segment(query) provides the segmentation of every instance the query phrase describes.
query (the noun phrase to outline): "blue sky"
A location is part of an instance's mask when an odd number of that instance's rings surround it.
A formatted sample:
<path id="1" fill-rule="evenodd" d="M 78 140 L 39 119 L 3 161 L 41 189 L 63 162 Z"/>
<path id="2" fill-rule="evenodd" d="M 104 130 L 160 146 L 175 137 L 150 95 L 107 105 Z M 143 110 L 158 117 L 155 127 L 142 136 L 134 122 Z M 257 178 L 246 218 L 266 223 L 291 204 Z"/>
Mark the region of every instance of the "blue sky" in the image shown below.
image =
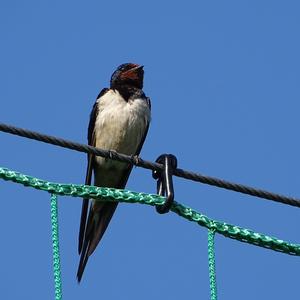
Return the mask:
<path id="1" fill-rule="evenodd" d="M 124 62 L 136 62 L 145 66 L 145 92 L 152 100 L 152 121 L 149 133 L 141 155 L 144 159 L 153 160 L 163 152 L 177 155 L 179 167 L 293 196 L 300 196 L 299 152 L 300 69 L 299 14 L 300 4 L 296 1 L 187 1 L 180 3 L 157 1 L 116 1 L 104 3 L 99 1 L 68 1 L 1 1 L 0 6 L 0 64 L 1 100 L 0 121 L 85 143 L 89 113 L 99 91 L 106 86 L 115 67 Z M 60 241 L 64 299 L 209 299 L 209 287 L 207 252 L 207 231 L 171 213 L 161 216 L 153 208 L 139 205 L 120 205 L 101 245 L 90 260 L 80 285 L 75 281 L 78 262 L 77 245 L 81 200 L 67 197 L 59 197 Z M 7 299 L 54 299 L 54 288 L 51 257 L 50 202 L 48 194 L 6 182 L 0 181 L 1 268 L 0 273 L 1 297 Z M 216 262 L 219 299 L 289 299 L 298 294 L 298 271 L 300 267 L 300 258 L 290 256 L 216 236 Z M 299 244 L 299 209 L 175 178 L 176 199 L 215 219 L 234 224 Z M 0 133 L 1 148 L 0 165 L 27 174 L 51 181 L 70 183 L 83 183 L 87 158 L 83 154 Z M 155 192 L 155 184 L 149 171 L 135 167 L 127 186 L 132 191 Z"/>

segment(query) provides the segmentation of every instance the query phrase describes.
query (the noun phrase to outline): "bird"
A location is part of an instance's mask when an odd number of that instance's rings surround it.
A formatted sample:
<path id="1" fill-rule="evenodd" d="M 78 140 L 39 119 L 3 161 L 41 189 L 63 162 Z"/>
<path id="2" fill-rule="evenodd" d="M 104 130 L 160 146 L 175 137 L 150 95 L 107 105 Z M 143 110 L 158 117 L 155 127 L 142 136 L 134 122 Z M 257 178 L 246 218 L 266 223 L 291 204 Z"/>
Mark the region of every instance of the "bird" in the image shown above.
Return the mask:
<path id="1" fill-rule="evenodd" d="M 101 90 L 91 111 L 88 129 L 88 144 L 92 146 L 107 150 L 111 150 L 128 155 L 139 155 L 149 129 L 149 125 L 151 120 L 151 102 L 149 97 L 147 97 L 143 91 L 143 85 L 144 73 L 143 66 L 133 63 L 123 63 L 113 73 L 110 80 L 110 88 L 105 88 Z M 79 233 L 78 250 L 80 258 L 77 274 L 78 283 L 80 283 L 86 265 L 89 258 L 96 248 L 103 236 L 116 209 L 118 204 L 117 202 L 102 202 L 98 200 L 83 198 Z M 85 184 L 90 185 L 94 174 L 94 185 L 101 187 L 109 187 L 113 188 L 124 189 L 132 169 L 132 165 L 126 163 L 88 154 Z"/>

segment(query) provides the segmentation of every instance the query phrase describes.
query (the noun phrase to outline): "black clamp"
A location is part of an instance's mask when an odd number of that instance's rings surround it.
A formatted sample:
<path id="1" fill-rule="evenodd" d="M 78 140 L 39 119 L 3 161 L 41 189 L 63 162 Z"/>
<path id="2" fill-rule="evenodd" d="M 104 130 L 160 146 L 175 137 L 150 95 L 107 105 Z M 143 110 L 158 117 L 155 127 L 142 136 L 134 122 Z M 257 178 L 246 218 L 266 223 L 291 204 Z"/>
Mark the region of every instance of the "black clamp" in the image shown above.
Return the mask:
<path id="1" fill-rule="evenodd" d="M 156 209 L 158 213 L 163 214 L 169 211 L 174 200 L 174 195 L 173 180 L 172 178 L 173 172 L 177 167 L 177 159 L 174 155 L 170 154 L 161 154 L 156 160 L 156 162 L 163 165 L 165 169 L 159 171 L 155 170 L 152 173 L 152 177 L 157 180 L 157 194 L 161 196 L 166 196 L 166 202 L 162 205 L 156 205 Z"/>

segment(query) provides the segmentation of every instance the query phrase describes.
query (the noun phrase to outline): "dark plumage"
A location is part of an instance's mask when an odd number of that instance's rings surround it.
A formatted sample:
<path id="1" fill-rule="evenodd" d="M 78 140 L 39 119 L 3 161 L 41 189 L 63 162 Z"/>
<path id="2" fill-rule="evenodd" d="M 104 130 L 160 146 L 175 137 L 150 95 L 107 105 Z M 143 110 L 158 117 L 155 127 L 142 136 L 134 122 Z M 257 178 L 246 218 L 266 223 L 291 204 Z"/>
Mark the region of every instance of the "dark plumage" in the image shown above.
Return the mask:
<path id="1" fill-rule="evenodd" d="M 110 88 L 103 89 L 98 96 L 91 112 L 88 130 L 88 143 L 93 146 L 109 150 L 113 150 L 130 155 L 139 155 L 149 127 L 150 119 L 150 99 L 146 97 L 142 90 L 144 73 L 143 67 L 132 63 L 128 63 L 120 65 L 111 77 Z M 117 206 L 117 203 L 95 201 L 87 199 L 83 199 L 80 227 L 78 250 L 80 255 L 80 260 L 77 275 L 78 283 L 81 279 L 88 259 L 95 249 L 103 236 L 114 213 Z M 133 166 L 124 163 L 105 159 L 88 154 L 88 161 L 85 184 L 90 185 L 93 171 L 95 179 L 95 185 L 124 189 Z"/>

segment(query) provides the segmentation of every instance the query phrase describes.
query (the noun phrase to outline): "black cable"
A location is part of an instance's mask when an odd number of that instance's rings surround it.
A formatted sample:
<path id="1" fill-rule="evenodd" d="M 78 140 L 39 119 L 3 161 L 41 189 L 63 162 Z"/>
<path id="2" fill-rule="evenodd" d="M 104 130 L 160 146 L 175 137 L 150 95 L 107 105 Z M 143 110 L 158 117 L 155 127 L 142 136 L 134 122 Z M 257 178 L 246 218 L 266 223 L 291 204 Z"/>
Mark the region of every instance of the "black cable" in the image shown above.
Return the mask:
<path id="1" fill-rule="evenodd" d="M 81 152 L 90 153 L 99 156 L 111 159 L 129 163 L 136 166 L 152 170 L 157 170 L 158 171 L 163 169 L 163 165 L 144 160 L 136 156 L 130 156 L 109 150 L 105 150 L 87 145 L 70 141 L 52 136 L 43 134 L 36 132 L 0 123 L 0 131 L 47 143 Z M 300 199 L 285 196 L 254 188 L 244 185 L 230 182 L 216 178 L 207 176 L 177 168 L 173 173 L 173 175 L 179 177 L 226 189 L 270 200 L 297 207 L 300 207 Z"/>

